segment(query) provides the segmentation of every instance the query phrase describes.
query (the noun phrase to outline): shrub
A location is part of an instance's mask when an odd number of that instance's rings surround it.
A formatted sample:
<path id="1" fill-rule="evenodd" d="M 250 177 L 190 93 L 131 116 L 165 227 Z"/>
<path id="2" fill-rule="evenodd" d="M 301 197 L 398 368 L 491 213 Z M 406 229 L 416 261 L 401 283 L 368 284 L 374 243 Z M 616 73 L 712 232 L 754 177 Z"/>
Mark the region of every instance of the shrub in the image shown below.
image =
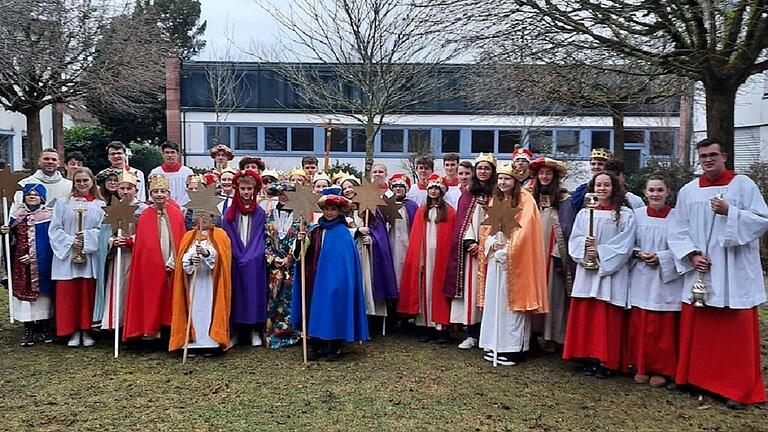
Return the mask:
<path id="1" fill-rule="evenodd" d="M 694 177 L 693 170 L 685 167 L 677 161 L 660 161 L 652 160 L 647 163 L 646 166 L 637 171 L 626 178 L 626 186 L 628 190 L 642 197 L 644 188 L 648 178 L 653 174 L 659 174 L 664 176 L 667 180 L 669 188 L 671 192 L 669 200 L 671 205 L 675 206 L 678 191 L 687 183 L 691 181 Z"/>
<path id="2" fill-rule="evenodd" d="M 354 176 L 362 180 L 363 176 L 363 172 L 353 165 L 349 163 L 342 163 L 338 160 L 336 160 L 329 169 L 327 174 L 331 177 L 335 174 L 340 171 L 345 171 Z"/>
<path id="3" fill-rule="evenodd" d="M 130 161 L 130 166 L 141 170 L 147 177 L 150 171 L 163 163 L 163 157 L 158 147 L 153 145 L 140 143 L 132 143 L 130 147 L 132 154 Z"/>
<path id="4" fill-rule="evenodd" d="M 64 130 L 65 150 L 65 155 L 74 151 L 78 151 L 82 153 L 85 159 L 85 166 L 89 167 L 96 174 L 110 165 L 107 158 L 105 149 L 111 138 L 108 131 L 100 127 L 83 125 L 77 125 Z"/>

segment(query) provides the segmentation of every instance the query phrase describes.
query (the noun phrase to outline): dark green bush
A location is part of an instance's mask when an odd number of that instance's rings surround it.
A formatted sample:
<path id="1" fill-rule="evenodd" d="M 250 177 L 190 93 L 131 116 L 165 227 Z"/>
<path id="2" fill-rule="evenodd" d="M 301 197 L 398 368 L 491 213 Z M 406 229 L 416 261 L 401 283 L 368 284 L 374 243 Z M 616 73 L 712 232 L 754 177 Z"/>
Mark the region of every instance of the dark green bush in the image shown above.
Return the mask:
<path id="1" fill-rule="evenodd" d="M 654 174 L 660 174 L 666 178 L 671 192 L 669 200 L 670 204 L 674 206 L 676 202 L 677 194 L 680 189 L 694 178 L 693 170 L 685 167 L 677 161 L 661 161 L 651 160 L 645 166 L 626 178 L 626 186 L 628 190 L 642 197 L 644 188 L 648 178 Z"/>
<path id="2" fill-rule="evenodd" d="M 757 185 L 761 192 L 764 198 L 768 195 L 768 162 L 754 162 L 749 167 L 746 173 Z M 764 235 L 761 240 L 760 244 L 760 248 L 762 260 L 763 271 L 768 273 L 768 235 Z"/>
<path id="3" fill-rule="evenodd" d="M 89 167 L 95 174 L 109 166 L 109 164 L 106 153 L 106 146 L 112 140 L 108 131 L 100 127 L 83 125 L 77 125 L 64 130 L 65 150 L 65 155 L 74 151 L 78 151 L 82 153 L 85 159 L 85 166 Z"/>
<path id="4" fill-rule="evenodd" d="M 345 171 L 350 174 L 360 179 L 363 177 L 363 172 L 361 171 L 353 165 L 349 163 L 342 163 L 337 159 L 332 165 L 327 174 L 331 177 L 335 174 L 340 171 Z"/>
<path id="5" fill-rule="evenodd" d="M 158 146 L 147 144 L 131 144 L 130 147 L 132 154 L 130 161 L 131 166 L 140 170 L 148 177 L 150 171 L 163 163 L 163 158 Z"/>

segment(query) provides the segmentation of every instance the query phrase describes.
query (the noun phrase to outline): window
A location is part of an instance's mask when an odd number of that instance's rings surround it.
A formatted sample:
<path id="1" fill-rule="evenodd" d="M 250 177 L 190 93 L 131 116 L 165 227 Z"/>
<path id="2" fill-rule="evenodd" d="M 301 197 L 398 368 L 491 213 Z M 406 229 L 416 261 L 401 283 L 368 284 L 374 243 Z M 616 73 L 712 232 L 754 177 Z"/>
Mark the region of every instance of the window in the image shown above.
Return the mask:
<path id="1" fill-rule="evenodd" d="M 514 150 L 516 145 L 521 145 L 522 141 L 522 131 L 518 130 L 500 130 L 498 138 L 498 154 L 511 154 Z"/>
<path id="2" fill-rule="evenodd" d="M 650 154 L 655 155 L 671 155 L 674 153 L 675 137 L 675 131 L 650 131 Z"/>
<path id="3" fill-rule="evenodd" d="M 32 160 L 30 160 L 29 156 L 30 150 L 28 137 L 25 132 L 22 136 L 22 151 L 23 169 L 33 169 L 34 164 Z M 13 164 L 13 163 L 10 153 L 8 157 L 5 161 L 9 166 Z"/>
<path id="4" fill-rule="evenodd" d="M 230 146 L 230 126 L 216 125 L 211 125 L 206 127 L 207 145 L 208 150 L 218 144 L 222 144 Z"/>
<path id="5" fill-rule="evenodd" d="M 556 134 L 556 151 L 561 153 L 570 154 L 578 154 L 580 149 L 580 132 L 576 130 L 558 130 Z"/>
<path id="6" fill-rule="evenodd" d="M 408 151 L 413 153 L 424 152 L 429 152 L 431 148 L 431 130 L 427 129 L 408 129 Z"/>
<path id="7" fill-rule="evenodd" d="M 4 161 L 10 168 L 13 164 L 11 157 L 11 152 L 13 145 L 13 141 L 14 135 L 6 134 L 2 133 L 4 134 L 0 134 L 0 160 Z"/>
<path id="8" fill-rule="evenodd" d="M 366 132 L 362 129 L 351 129 L 352 137 L 352 152 L 360 152 L 364 153 L 366 150 Z"/>
<path id="9" fill-rule="evenodd" d="M 625 130 L 623 134 L 623 139 L 625 144 L 630 143 L 645 143 L 645 132 L 641 130 Z"/>
<path id="10" fill-rule="evenodd" d="M 291 129 L 291 151 L 305 151 L 314 152 L 314 130 L 311 128 L 299 128 L 295 127 Z"/>
<path id="11" fill-rule="evenodd" d="M 442 132 L 442 138 L 441 149 L 442 153 L 460 153 L 460 130 L 448 130 L 444 129 Z"/>
<path id="12" fill-rule="evenodd" d="M 611 132 L 607 131 L 591 131 L 591 149 L 601 148 L 610 149 Z"/>
<path id="13" fill-rule="evenodd" d="M 338 129 L 334 128 L 331 134 L 331 152 L 348 152 L 347 135 L 347 128 L 342 128 Z"/>
<path id="14" fill-rule="evenodd" d="M 553 149 L 552 148 L 553 131 L 547 131 L 535 130 L 530 132 L 529 139 L 529 149 L 534 153 L 551 153 Z"/>
<path id="15" fill-rule="evenodd" d="M 249 150 L 254 151 L 258 150 L 258 127 L 239 127 L 235 130 L 237 130 L 236 144 L 235 149 L 240 150 Z"/>
<path id="16" fill-rule="evenodd" d="M 264 130 L 265 147 L 265 151 L 287 151 L 287 128 L 271 127 L 265 127 Z"/>
<path id="17" fill-rule="evenodd" d="M 381 132 L 381 152 L 395 152 L 400 153 L 404 152 L 404 131 L 401 129 L 382 129 Z"/>
<path id="18" fill-rule="evenodd" d="M 494 153 L 494 130 L 471 130 L 471 153 L 478 153 L 482 152 L 487 153 Z"/>

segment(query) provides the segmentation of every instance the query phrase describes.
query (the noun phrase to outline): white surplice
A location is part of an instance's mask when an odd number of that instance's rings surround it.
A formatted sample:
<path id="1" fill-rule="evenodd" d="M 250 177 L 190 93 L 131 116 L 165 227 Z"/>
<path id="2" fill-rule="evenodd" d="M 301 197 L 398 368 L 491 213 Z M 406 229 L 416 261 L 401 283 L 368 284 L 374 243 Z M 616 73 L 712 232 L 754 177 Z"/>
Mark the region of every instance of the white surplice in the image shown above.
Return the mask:
<path id="1" fill-rule="evenodd" d="M 419 208 L 426 204 L 427 198 L 427 192 L 426 188 L 422 190 L 416 182 L 415 184 L 411 185 L 410 189 L 406 192 L 406 198 L 411 200 L 415 202 Z"/>
<path id="2" fill-rule="evenodd" d="M 194 172 L 188 167 L 182 165 L 178 171 L 174 172 L 165 172 L 162 165 L 153 169 L 150 173 L 150 175 L 155 174 L 162 174 L 167 178 L 170 185 L 170 196 L 180 207 L 185 205 L 190 201 L 186 187 L 186 181 L 189 176 L 194 175 Z"/>
<path id="3" fill-rule="evenodd" d="M 667 244 L 669 222 L 675 212 L 674 208 L 666 218 L 649 217 L 647 213 L 647 206 L 634 210 L 636 225 L 636 231 L 635 250 L 654 253 L 659 258 L 659 264 L 654 266 L 649 265 L 639 259 L 633 259 L 631 265 L 630 300 L 630 306 L 653 311 L 681 311 L 681 293 L 683 289 L 683 280 L 677 272 L 675 259 Z"/>
<path id="4" fill-rule="evenodd" d="M 425 233 L 426 235 L 424 253 L 424 276 L 423 291 L 419 292 L 419 311 L 415 319 L 416 326 L 420 326 L 441 329 L 442 325 L 434 323 L 432 312 L 433 290 L 434 266 L 436 254 L 437 238 L 438 227 L 436 222 L 437 212 L 437 208 L 430 208 L 428 212 Z M 438 271 L 444 271 L 444 269 L 438 269 Z"/>
<path id="5" fill-rule="evenodd" d="M 766 302 L 766 294 L 759 252 L 759 240 L 768 228 L 768 207 L 756 184 L 746 176 L 736 175 L 727 186 L 700 187 L 698 178 L 690 182 L 679 191 L 674 217 L 671 216 L 668 241 L 670 249 L 678 259 L 678 271 L 685 274 L 684 288 L 682 292 L 682 302 L 691 303 L 690 288 L 699 275 L 693 268 L 687 256 L 694 251 L 706 252 L 712 263 L 710 270 L 702 275 L 710 290 L 705 300 L 707 306 L 738 309 L 748 309 Z M 709 201 L 719 192 L 729 204 L 728 215 L 715 215 Z M 711 231 L 712 233 L 707 251 L 706 243 Z"/>
<path id="6" fill-rule="evenodd" d="M 410 227 L 411 223 L 408 212 L 403 204 L 398 211 L 402 218 L 394 220 L 394 224 L 389 224 L 388 234 L 389 238 L 397 284 L 399 290 L 405 258 L 407 252 L 410 236 Z"/>
<path id="7" fill-rule="evenodd" d="M 627 191 L 626 194 L 625 198 L 631 209 L 636 209 L 640 208 L 645 207 L 645 203 L 642 199 L 642 198 L 638 196 L 631 192 Z"/>
<path id="8" fill-rule="evenodd" d="M 628 263 L 635 244 L 635 218 L 632 210 L 622 206 L 618 223 L 615 220 L 615 212 L 611 210 L 594 210 L 594 234 L 596 238 L 599 266 L 599 270 L 587 270 L 582 266 L 585 256 L 585 240 L 589 232 L 589 209 L 580 210 L 575 220 L 569 242 L 569 253 L 574 261 L 578 264 L 572 290 L 571 296 L 579 298 L 593 298 L 604 301 L 623 308 L 629 307 L 628 289 L 629 281 L 629 267 Z"/>
<path id="9" fill-rule="evenodd" d="M 214 286 L 213 271 L 216 259 L 216 250 L 207 239 L 194 242 L 183 255 L 183 268 L 188 278 L 188 293 L 191 294 L 193 290 L 192 281 L 192 274 L 197 270 L 195 277 L 194 294 L 191 299 L 192 323 L 195 333 L 195 340 L 189 343 L 188 348 L 219 348 L 219 343 L 210 338 L 210 330 L 213 312 Z M 200 263 L 196 266 L 191 261 L 196 252 L 196 245 L 201 246 L 209 255 L 200 257 Z"/>
<path id="10" fill-rule="evenodd" d="M 504 238 L 503 234 L 498 233 L 487 237 L 485 244 L 485 250 L 480 252 L 488 256 L 488 263 L 483 312 L 479 340 L 479 347 L 499 353 L 515 353 L 528 351 L 531 332 L 531 317 L 528 313 L 509 310 L 507 272 L 505 266 L 507 255 L 507 247 L 497 251 L 493 251 L 493 246 L 498 239 Z"/>
<path id="11" fill-rule="evenodd" d="M 89 202 L 84 200 L 69 197 L 57 200 L 49 229 L 49 236 L 53 252 L 52 267 L 52 280 L 72 280 L 78 278 L 97 278 L 97 267 L 95 255 L 98 249 L 98 240 L 104 213 L 102 207 L 106 205 L 104 201 L 97 199 Z M 87 262 L 83 264 L 72 264 L 72 248 L 78 228 L 78 215 L 76 211 L 81 205 L 84 209 L 83 220 L 84 243 L 83 252 L 87 258 Z"/>

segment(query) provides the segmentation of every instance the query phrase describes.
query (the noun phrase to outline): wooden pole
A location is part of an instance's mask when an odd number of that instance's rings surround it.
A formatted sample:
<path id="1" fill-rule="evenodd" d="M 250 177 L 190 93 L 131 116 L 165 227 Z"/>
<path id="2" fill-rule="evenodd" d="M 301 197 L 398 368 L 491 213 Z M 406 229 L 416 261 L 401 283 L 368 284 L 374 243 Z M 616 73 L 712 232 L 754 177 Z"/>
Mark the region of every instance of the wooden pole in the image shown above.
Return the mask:
<path id="1" fill-rule="evenodd" d="M 9 234 L 4 234 L 3 236 L 5 255 L 5 260 L 7 276 L 8 302 L 9 308 L 10 323 L 14 323 L 15 321 L 13 305 L 13 289 L 11 269 L 10 243 Z M 7 224 L 9 220 L 9 213 L 7 196 L 3 188 L 2 201 L 2 212 L 4 224 Z"/>
<path id="2" fill-rule="evenodd" d="M 112 301 L 114 309 L 113 312 L 114 334 L 114 358 L 118 358 L 119 354 L 119 340 L 120 318 L 120 298 L 121 274 L 122 252 L 122 247 L 118 247 L 117 249 L 113 272 L 114 280 L 113 284 Z M 118 221 L 117 238 L 122 238 L 122 221 Z"/>
<path id="3" fill-rule="evenodd" d="M 304 243 L 306 238 L 300 241 L 300 260 L 301 294 L 302 324 L 302 339 L 303 361 L 306 364 L 308 360 L 308 338 L 307 329 L 306 296 L 305 252 Z M 306 227 L 306 222 L 302 216 L 300 220 L 301 227 L 301 231 L 305 233 Z"/>
<path id="4" fill-rule="evenodd" d="M 183 359 L 182 363 L 185 364 L 188 356 L 188 347 L 191 331 L 192 313 L 192 309 L 194 298 L 194 294 L 196 283 L 198 266 L 195 265 L 190 283 L 188 307 L 188 313 L 185 336 L 185 342 L 183 350 Z M 198 244 L 202 223 L 202 217 L 199 217 L 198 220 L 196 238 L 194 243 L 196 248 Z"/>

